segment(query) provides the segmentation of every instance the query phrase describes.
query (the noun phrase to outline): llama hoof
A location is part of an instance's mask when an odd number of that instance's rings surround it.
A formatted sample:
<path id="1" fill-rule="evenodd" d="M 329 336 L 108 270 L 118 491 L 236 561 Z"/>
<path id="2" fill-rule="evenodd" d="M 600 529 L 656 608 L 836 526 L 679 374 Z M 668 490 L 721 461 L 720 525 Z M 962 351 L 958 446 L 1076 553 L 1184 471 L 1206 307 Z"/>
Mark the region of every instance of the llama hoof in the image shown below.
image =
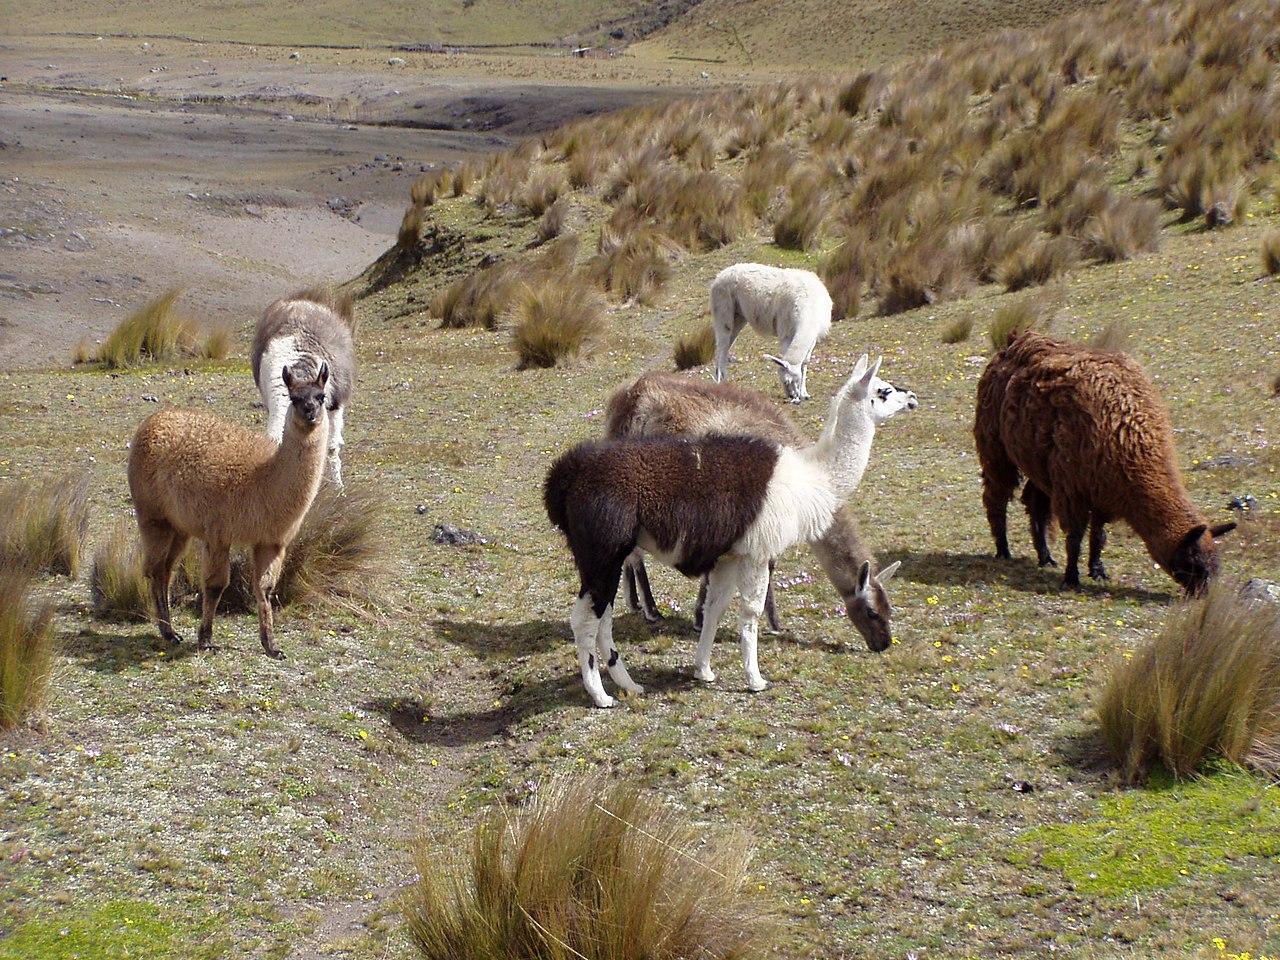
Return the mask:
<path id="1" fill-rule="evenodd" d="M 1100 563 L 1090 566 L 1089 575 L 1093 580 L 1108 581 L 1109 577 L 1104 566 Z"/>
<path id="2" fill-rule="evenodd" d="M 748 678 L 747 684 L 747 688 L 750 692 L 755 693 L 761 692 L 768 688 L 769 683 L 760 676 L 755 678 Z"/>
<path id="3" fill-rule="evenodd" d="M 643 616 L 646 623 L 651 625 L 660 623 L 664 620 L 664 616 L 658 612 L 642 611 Z"/>
<path id="4" fill-rule="evenodd" d="M 594 701 L 597 708 L 604 709 L 609 709 L 615 707 L 618 701 L 613 697 L 606 694 Z"/>
<path id="5" fill-rule="evenodd" d="M 162 642 L 174 647 L 181 646 L 183 642 L 182 636 L 171 630 L 167 632 L 161 631 L 160 636 Z"/>
<path id="6" fill-rule="evenodd" d="M 1012 560 L 1012 553 L 1007 549 L 997 549 L 994 557 L 998 560 Z"/>
<path id="7" fill-rule="evenodd" d="M 1048 556 L 1041 558 L 1038 562 L 1039 567 L 1052 567 L 1056 568 L 1058 565 L 1052 556 Z"/>
<path id="8" fill-rule="evenodd" d="M 700 667 L 695 669 L 693 674 L 696 679 L 702 682 L 709 683 L 715 682 L 717 676 L 713 670 L 708 667 Z"/>
<path id="9" fill-rule="evenodd" d="M 221 648 L 211 642 L 199 642 L 196 648 L 199 653 L 215 653 L 219 652 Z"/>
<path id="10" fill-rule="evenodd" d="M 1075 577 L 1066 577 L 1062 582 L 1062 589 L 1065 590 L 1080 591 L 1082 588 L 1078 575 Z"/>
<path id="11" fill-rule="evenodd" d="M 274 660 L 281 661 L 287 659 L 286 654 L 278 648 L 264 648 L 265 655 Z"/>

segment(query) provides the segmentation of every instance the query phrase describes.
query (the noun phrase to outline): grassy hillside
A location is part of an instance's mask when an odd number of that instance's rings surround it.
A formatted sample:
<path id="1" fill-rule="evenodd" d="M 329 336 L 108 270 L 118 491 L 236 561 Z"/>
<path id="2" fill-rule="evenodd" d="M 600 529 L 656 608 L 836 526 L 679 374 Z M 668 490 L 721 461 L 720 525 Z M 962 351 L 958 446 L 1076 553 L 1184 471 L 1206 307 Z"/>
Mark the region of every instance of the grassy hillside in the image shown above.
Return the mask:
<path id="1" fill-rule="evenodd" d="M 1097 0 L 852 0 L 842 3 L 807 0 L 707 0 L 633 48 L 638 55 L 695 57 L 724 60 L 736 65 L 837 66 L 847 70 L 913 55 L 943 43 L 1007 29 L 1030 28 Z"/>
<path id="2" fill-rule="evenodd" d="M 433 0 L 423 3 L 383 0 L 356 5 L 328 0 L 272 4 L 240 4 L 209 0 L 179 4 L 170 0 L 131 0 L 108 4 L 55 0 L 36 9 L 24 2 L 1 0 L 0 21 L 8 33 L 94 32 L 133 35 L 179 35 L 205 40 L 224 40 L 268 44 L 324 44 L 337 45 L 439 43 L 468 44 L 522 44 L 546 42 L 608 20 L 629 16 L 647 8 L 643 0 L 574 0 L 552 3 L 523 0 Z"/>
<path id="3" fill-rule="evenodd" d="M 1014 562 L 992 560 L 972 441 L 973 398 L 997 312 L 1030 299 L 1047 305 L 1060 335 L 1083 339 L 1121 323 L 1169 406 L 1191 497 L 1216 522 L 1246 493 L 1257 505 L 1222 546 L 1225 577 L 1280 579 L 1280 354 L 1275 318 L 1280 289 L 1259 253 L 1280 226 L 1275 191 L 1276 18 L 1271 5 L 1203 1 L 1122 5 L 1033 35 L 965 48 L 857 83 L 794 84 L 590 121 L 503 155 L 474 183 L 419 183 L 401 242 L 359 282 L 361 386 L 347 419 L 346 480 L 384 501 L 397 572 L 379 619 L 328 610 L 276 618 L 284 664 L 260 656 L 254 617 L 220 617 L 215 656 L 161 649 L 147 624 L 95 620 L 84 581 L 46 577 L 61 651 L 44 734 L 11 733 L 0 746 L 0 958 L 332 956 L 410 959 L 396 898 L 415 873 L 408 844 L 420 830 L 442 854 L 493 804 L 527 798 L 530 782 L 551 771 L 607 771 L 665 796 L 695 822 L 745 826 L 761 843 L 752 881 L 786 916 L 785 957 L 1254 957 L 1280 953 L 1280 797 L 1269 782 L 1220 762 L 1181 783 L 1159 771 L 1135 790 L 1098 759 L 1095 699 L 1110 660 L 1137 650 L 1160 630 L 1176 592 L 1129 530 L 1115 528 L 1106 554 L 1112 580 L 1063 593 L 1058 571 L 1036 568 L 1018 510 L 1011 515 Z M 607 712 L 587 707 L 566 622 L 576 585 L 568 553 L 542 511 L 540 480 L 568 444 L 599 434 L 607 394 L 643 368 L 669 365 L 673 341 L 703 325 L 709 279 L 743 259 L 823 268 L 850 308 L 817 352 L 809 385 L 817 400 L 791 412 L 814 435 L 831 393 L 863 350 L 885 355 L 883 376 L 918 393 L 922 408 L 883 427 L 855 506 L 881 563 L 904 561 L 891 587 L 896 643 L 882 655 L 869 654 L 807 550 L 784 555 L 776 575 L 784 632 L 762 637 L 760 659 L 770 690 L 746 694 L 732 630 L 721 631 L 714 686 L 691 681 L 693 584 L 656 565 L 651 573 L 668 618 L 655 628 L 622 614 L 614 632 L 646 694 Z M 183 366 L 0 373 L 0 484 L 81 471 L 91 478 L 94 544 L 127 517 L 126 442 L 155 397 L 260 424 L 246 361 Z M 546 286 L 609 289 L 594 357 L 545 369 L 515 370 L 512 325 Z M 757 356 L 773 345 L 747 331 L 730 378 L 778 397 L 777 377 Z M 1030 259 L 1071 248 L 1046 291 L 1006 289 Z M 433 542 L 435 524 L 474 528 L 486 542 L 458 547 Z"/>

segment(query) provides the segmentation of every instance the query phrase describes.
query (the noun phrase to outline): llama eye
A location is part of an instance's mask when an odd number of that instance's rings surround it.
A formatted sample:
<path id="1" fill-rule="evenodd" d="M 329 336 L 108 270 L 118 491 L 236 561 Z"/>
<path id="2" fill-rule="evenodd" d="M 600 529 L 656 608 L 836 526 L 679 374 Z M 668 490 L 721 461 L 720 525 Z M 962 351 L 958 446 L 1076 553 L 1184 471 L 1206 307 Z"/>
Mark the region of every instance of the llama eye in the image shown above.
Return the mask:
<path id="1" fill-rule="evenodd" d="M 878 622 L 882 619 L 879 613 L 873 610 L 868 610 L 868 616 L 870 620 L 874 622 Z"/>

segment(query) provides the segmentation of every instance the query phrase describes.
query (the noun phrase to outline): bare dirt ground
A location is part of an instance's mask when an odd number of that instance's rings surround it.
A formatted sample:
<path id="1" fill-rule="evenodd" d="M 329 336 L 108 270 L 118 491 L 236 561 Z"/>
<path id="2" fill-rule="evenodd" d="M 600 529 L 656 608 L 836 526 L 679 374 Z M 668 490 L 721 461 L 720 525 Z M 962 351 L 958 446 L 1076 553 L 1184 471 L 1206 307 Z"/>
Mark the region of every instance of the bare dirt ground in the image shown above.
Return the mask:
<path id="1" fill-rule="evenodd" d="M 406 65 L 389 68 L 385 52 L 307 50 L 305 62 L 289 60 L 290 50 L 163 41 L 100 41 L 89 38 L 39 38 L 4 42 L 0 110 L 0 368 L 65 363 L 80 340 L 97 341 L 131 309 L 177 283 L 187 288 L 187 308 L 210 325 L 246 325 L 269 300 L 303 284 L 351 277 L 379 255 L 395 234 L 412 179 L 425 170 L 494 151 L 529 133 L 654 95 L 652 87 L 671 78 L 617 72 L 606 77 L 589 64 L 573 63 L 567 85 L 555 86 L 548 71 L 516 69 L 522 58 L 485 59 L 500 76 L 464 56 L 405 55 Z"/>

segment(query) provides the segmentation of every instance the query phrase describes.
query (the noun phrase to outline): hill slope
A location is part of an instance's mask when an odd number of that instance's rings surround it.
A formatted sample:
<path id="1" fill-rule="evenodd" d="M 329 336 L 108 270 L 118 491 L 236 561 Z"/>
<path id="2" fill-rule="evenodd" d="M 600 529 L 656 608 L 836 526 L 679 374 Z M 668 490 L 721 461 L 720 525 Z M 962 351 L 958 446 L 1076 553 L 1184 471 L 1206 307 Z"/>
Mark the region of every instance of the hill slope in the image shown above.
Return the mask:
<path id="1" fill-rule="evenodd" d="M 813 66 L 840 65 L 850 70 L 916 53 L 948 41 L 964 39 L 1007 28 L 1030 28 L 1088 4 L 1093 0 L 852 0 L 838 4 L 820 0 L 705 0 L 634 48 L 639 55 L 692 57 L 722 59 L 734 64 Z"/>

